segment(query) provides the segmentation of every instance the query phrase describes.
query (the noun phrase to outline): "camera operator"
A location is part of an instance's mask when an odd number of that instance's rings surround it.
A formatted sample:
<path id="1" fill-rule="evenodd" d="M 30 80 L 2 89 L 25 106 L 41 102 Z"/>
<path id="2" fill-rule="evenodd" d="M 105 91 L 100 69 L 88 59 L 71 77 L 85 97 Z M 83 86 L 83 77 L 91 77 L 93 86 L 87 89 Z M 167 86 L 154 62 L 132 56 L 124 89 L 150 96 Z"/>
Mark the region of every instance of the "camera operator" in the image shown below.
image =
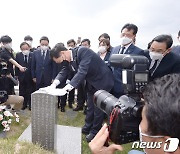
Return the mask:
<path id="1" fill-rule="evenodd" d="M 143 149 L 148 154 L 163 154 L 165 153 L 163 149 L 166 140 L 170 138 L 176 138 L 180 139 L 180 132 L 179 128 L 180 122 L 180 110 L 179 106 L 180 100 L 180 74 L 168 74 L 151 82 L 146 88 L 145 92 L 143 93 L 145 102 L 145 105 L 142 112 L 142 120 L 139 126 L 140 134 L 140 141 L 147 142 L 162 142 L 160 149 L 153 148 Z M 111 154 L 117 150 L 122 150 L 122 147 L 119 145 L 110 145 L 109 147 L 105 147 L 104 145 L 109 135 L 108 129 L 106 123 L 98 133 L 95 137 L 89 144 L 89 146 L 93 154 Z M 179 143 L 177 150 L 171 153 L 176 154 L 180 153 L 180 145 Z M 141 151 L 133 150 L 128 153 L 135 154 L 142 153 Z"/>
<path id="2" fill-rule="evenodd" d="M 0 52 L 0 58 L 5 60 L 7 62 L 8 68 L 12 76 L 14 76 L 14 72 L 13 65 L 15 65 L 21 72 L 25 72 L 26 68 L 24 67 L 23 67 L 14 60 L 14 56 L 12 48 L 12 39 L 7 35 L 3 36 L 2 36 L 0 40 L 1 40 L 2 46 L 2 50 Z"/>
<path id="3" fill-rule="evenodd" d="M 8 64 L 4 61 L 0 59 L 0 104 L 7 105 L 11 105 L 11 104 L 15 105 L 13 107 L 14 110 L 19 111 L 22 107 L 22 103 L 23 105 L 24 98 L 21 96 L 12 95 L 12 90 L 14 86 L 18 84 L 18 81 L 14 79 L 10 72 L 8 72 L 7 65 Z"/>

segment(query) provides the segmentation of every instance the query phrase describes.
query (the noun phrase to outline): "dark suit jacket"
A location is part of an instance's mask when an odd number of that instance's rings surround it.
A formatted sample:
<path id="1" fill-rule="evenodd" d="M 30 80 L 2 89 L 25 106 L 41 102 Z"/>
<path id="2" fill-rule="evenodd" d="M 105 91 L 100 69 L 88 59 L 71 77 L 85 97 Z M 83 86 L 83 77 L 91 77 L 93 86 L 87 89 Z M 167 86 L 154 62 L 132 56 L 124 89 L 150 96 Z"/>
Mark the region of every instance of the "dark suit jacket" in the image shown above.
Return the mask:
<path id="1" fill-rule="evenodd" d="M 93 51 L 90 49 L 83 47 L 78 47 L 80 48 L 76 51 L 78 52 L 72 52 L 73 54 L 73 62 L 69 63 L 67 61 L 63 61 L 64 65 L 63 69 L 59 73 L 56 78 L 57 80 L 58 78 L 60 82 L 62 81 L 64 77 L 67 77 L 68 73 L 70 70 L 70 69 L 75 71 L 76 72 L 77 72 L 70 82 L 71 85 L 76 88 L 80 83 L 84 81 L 84 79 L 86 80 L 88 84 L 92 86 L 97 90 L 103 89 L 104 90 L 110 91 L 112 88 L 114 84 L 112 72 L 111 71 L 101 58 Z"/>
<path id="2" fill-rule="evenodd" d="M 53 73 L 57 73 L 54 71 L 53 70 L 55 66 L 54 67 L 54 63 L 51 59 L 50 56 L 50 52 L 51 51 L 47 50 L 46 56 L 44 60 L 44 61 L 43 63 L 43 58 L 41 54 L 41 50 L 40 49 L 33 51 L 32 62 L 32 68 L 31 70 L 32 74 L 32 78 L 36 78 L 36 83 L 37 85 L 40 84 L 42 78 L 44 75 L 44 80 L 45 84 L 50 84 L 53 78 Z"/>
<path id="3" fill-rule="evenodd" d="M 23 82 L 24 80 L 28 81 L 32 81 L 31 68 L 32 57 L 32 53 L 29 53 L 28 59 L 28 63 L 27 66 L 25 66 L 24 57 L 23 53 L 21 52 L 20 52 L 16 54 L 16 60 L 21 66 L 25 67 L 27 67 L 27 70 L 25 72 L 21 72 L 16 66 L 15 71 L 15 75 L 19 77 L 18 78 L 19 82 Z"/>
<path id="4" fill-rule="evenodd" d="M 116 97 L 120 97 L 121 94 L 122 96 L 124 89 L 123 91 L 122 76 L 122 69 L 119 67 L 115 67 L 113 70 L 114 80 L 114 84 L 113 93 Z M 144 51 L 141 49 L 132 44 L 131 44 L 128 49 L 127 49 L 125 53 L 128 54 L 144 55 Z M 121 46 L 117 46 L 116 48 L 115 46 L 112 52 L 112 54 L 118 54 L 120 50 Z"/>
<path id="5" fill-rule="evenodd" d="M 180 55 L 180 45 L 178 45 L 173 47 L 172 46 L 172 51 L 170 51 L 178 55 L 179 57 Z"/>
<path id="6" fill-rule="evenodd" d="M 163 58 L 158 66 L 152 76 L 151 75 L 149 76 L 150 80 L 152 80 L 156 78 L 159 78 L 165 75 L 175 73 L 180 73 L 180 56 L 178 56 L 172 52 L 169 53 L 164 56 L 166 57 L 163 57 Z M 151 63 L 151 59 L 149 55 L 149 52 L 145 52 L 146 57 L 149 59 L 150 63 L 149 66 Z"/>

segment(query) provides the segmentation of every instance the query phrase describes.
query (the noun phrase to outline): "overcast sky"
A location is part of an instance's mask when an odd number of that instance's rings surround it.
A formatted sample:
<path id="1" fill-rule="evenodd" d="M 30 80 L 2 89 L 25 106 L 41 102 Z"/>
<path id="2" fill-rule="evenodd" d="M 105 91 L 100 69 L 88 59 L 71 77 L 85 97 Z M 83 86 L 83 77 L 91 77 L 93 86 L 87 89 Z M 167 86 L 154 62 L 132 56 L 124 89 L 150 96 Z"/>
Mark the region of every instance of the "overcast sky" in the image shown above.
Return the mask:
<path id="1" fill-rule="evenodd" d="M 56 43 L 61 42 L 65 43 L 72 38 L 76 40 L 79 35 L 83 38 L 89 38 L 93 49 L 96 50 L 98 45 L 98 39 L 99 35 L 105 32 L 111 36 L 111 44 L 115 46 L 119 45 L 119 37 L 122 26 L 127 23 L 133 23 L 137 25 L 139 29 L 137 36 L 137 40 L 136 45 L 142 49 L 146 48 L 148 43 L 156 36 L 160 34 L 171 34 L 174 40 L 174 44 L 177 44 L 177 34 L 180 29 L 180 0 L 5 0 L 0 2 L 1 9 L 0 10 L 1 19 L 0 26 L 0 36 L 5 35 L 9 35 L 13 40 L 13 49 L 17 51 L 21 42 L 22 42 L 25 35 L 30 35 L 34 38 L 33 46 L 38 46 L 40 37 L 45 35 L 49 37 L 51 47 L 53 47 Z"/>

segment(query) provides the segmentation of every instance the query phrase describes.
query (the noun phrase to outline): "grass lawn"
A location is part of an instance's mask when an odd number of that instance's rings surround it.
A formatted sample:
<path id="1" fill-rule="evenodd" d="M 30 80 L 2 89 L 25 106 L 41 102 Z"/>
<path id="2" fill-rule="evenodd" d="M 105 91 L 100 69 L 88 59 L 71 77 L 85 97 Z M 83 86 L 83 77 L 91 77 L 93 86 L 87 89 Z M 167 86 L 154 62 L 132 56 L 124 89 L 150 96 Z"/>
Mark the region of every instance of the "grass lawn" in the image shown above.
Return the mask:
<path id="1" fill-rule="evenodd" d="M 31 113 L 29 110 L 25 110 L 25 114 L 21 115 L 20 116 L 20 123 L 14 123 L 11 125 L 11 129 L 7 134 L 7 138 L 5 139 L 0 139 L 0 154 L 50 154 L 54 152 L 50 152 L 43 149 L 40 146 L 36 145 L 31 144 L 33 143 L 21 142 L 17 142 L 17 140 L 18 138 L 30 123 L 31 119 Z M 62 125 L 78 127 L 82 127 L 84 125 L 84 121 L 85 115 L 81 112 L 74 112 L 73 116 L 68 114 L 73 112 L 70 111 L 72 110 L 67 107 L 66 106 L 66 111 L 67 112 L 63 113 L 58 110 L 58 124 Z M 85 135 L 82 135 L 82 154 L 89 154 L 91 153 L 85 138 Z M 127 145 L 123 145 L 124 151 L 122 152 L 117 152 L 115 153 L 127 154 L 127 153 L 131 148 L 131 144 L 125 144 Z"/>

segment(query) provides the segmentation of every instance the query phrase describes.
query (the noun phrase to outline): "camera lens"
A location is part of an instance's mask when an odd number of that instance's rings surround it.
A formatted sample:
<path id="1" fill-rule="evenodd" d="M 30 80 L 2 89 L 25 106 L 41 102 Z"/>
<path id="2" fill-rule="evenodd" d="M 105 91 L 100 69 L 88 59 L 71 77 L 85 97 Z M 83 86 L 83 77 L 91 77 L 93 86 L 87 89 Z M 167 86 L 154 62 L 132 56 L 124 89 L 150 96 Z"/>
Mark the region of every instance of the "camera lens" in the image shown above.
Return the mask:
<path id="1" fill-rule="evenodd" d="M 102 110 L 108 115 L 110 115 L 112 110 L 113 109 L 115 105 L 118 100 L 118 99 L 106 91 L 104 90 L 98 90 L 94 95 L 94 102 L 96 106 Z"/>

